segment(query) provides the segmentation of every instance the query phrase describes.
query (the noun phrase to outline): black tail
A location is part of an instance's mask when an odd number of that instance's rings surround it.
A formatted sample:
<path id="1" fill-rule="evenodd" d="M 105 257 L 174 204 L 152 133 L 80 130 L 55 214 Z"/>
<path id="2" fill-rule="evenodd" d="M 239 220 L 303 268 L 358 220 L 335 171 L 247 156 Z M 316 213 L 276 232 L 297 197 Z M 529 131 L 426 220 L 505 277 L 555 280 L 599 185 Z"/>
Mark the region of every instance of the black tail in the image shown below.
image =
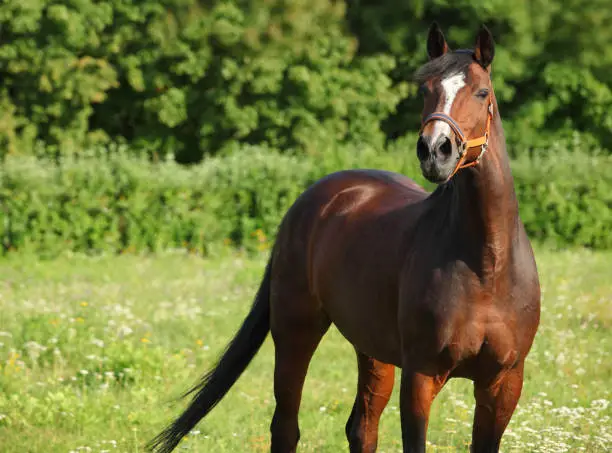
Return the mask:
<path id="1" fill-rule="evenodd" d="M 268 263 L 263 279 L 250 312 L 237 333 L 230 343 L 214 368 L 202 378 L 201 382 L 187 392 L 182 397 L 197 392 L 186 410 L 178 418 L 147 445 L 147 450 L 162 453 L 169 453 L 178 445 L 182 438 L 192 430 L 200 420 L 208 414 L 226 394 L 247 367 L 263 343 L 270 329 L 270 263 Z"/>

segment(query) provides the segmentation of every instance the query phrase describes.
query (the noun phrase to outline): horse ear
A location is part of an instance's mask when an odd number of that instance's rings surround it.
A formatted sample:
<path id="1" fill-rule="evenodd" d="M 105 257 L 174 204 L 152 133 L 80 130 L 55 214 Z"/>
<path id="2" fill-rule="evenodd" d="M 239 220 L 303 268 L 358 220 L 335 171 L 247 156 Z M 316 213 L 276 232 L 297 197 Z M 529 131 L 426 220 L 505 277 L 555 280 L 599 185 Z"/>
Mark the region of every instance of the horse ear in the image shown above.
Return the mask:
<path id="1" fill-rule="evenodd" d="M 477 35 L 474 52 L 474 58 L 485 70 L 489 67 L 493 60 L 495 52 L 495 46 L 493 37 L 489 29 L 484 25 L 482 25 Z"/>
<path id="2" fill-rule="evenodd" d="M 449 48 L 447 44 L 444 36 L 442 32 L 437 23 L 438 22 L 433 22 L 429 29 L 427 44 L 427 49 L 430 60 L 437 58 L 443 55 L 448 52 Z"/>

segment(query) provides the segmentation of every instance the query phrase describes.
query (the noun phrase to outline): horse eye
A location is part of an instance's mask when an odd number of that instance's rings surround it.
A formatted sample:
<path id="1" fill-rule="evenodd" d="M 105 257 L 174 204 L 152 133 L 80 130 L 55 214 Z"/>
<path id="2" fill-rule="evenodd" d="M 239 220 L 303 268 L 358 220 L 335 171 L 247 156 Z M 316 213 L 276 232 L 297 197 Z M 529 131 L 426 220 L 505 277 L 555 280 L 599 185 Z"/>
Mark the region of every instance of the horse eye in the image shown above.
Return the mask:
<path id="1" fill-rule="evenodd" d="M 489 90 L 487 89 L 480 89 L 476 94 L 477 97 L 483 99 L 485 99 L 489 94 Z"/>
<path id="2" fill-rule="evenodd" d="M 429 90 L 426 84 L 422 84 L 418 89 L 418 91 L 419 95 L 423 96 L 423 97 L 429 93 Z"/>

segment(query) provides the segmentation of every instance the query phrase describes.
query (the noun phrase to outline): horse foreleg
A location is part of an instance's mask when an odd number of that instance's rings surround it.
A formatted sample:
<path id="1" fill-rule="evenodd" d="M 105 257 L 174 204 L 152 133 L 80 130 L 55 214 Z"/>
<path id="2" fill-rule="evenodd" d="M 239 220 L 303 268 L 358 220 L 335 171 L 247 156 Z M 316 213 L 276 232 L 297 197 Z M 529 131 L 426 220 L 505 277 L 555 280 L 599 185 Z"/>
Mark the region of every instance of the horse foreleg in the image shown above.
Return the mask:
<path id="1" fill-rule="evenodd" d="M 474 391 L 476 402 L 472 438 L 471 453 L 498 453 L 502 436 L 513 414 L 521 394 L 523 382 L 523 361 L 514 368 L 507 371 L 491 383 L 483 384 L 476 381 Z"/>
<path id="2" fill-rule="evenodd" d="M 403 449 L 404 453 L 425 453 L 426 449 L 426 435 L 428 424 L 431 405 L 435 397 L 444 385 L 449 375 L 436 376 L 432 376 L 413 371 L 408 368 L 404 367 L 402 371 L 400 398 L 400 403 Z"/>
<path id="3" fill-rule="evenodd" d="M 346 433 L 351 453 L 371 453 L 376 452 L 378 436 L 378 428 L 380 417 L 388 402 L 393 390 L 395 367 L 367 356 L 357 351 L 358 371 L 359 372 L 357 394 L 350 417 L 346 425 Z"/>

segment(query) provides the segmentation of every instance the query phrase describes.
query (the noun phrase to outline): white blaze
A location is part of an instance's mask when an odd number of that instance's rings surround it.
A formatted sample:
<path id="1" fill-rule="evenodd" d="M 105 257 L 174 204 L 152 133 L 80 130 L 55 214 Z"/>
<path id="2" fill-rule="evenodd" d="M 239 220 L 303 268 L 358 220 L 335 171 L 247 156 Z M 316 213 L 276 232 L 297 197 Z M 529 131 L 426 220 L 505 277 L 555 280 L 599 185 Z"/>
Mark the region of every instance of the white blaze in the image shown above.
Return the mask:
<path id="1" fill-rule="evenodd" d="M 456 96 L 460 89 L 465 86 L 465 74 L 461 73 L 456 73 L 447 77 L 441 81 L 442 89 L 443 87 L 444 98 L 443 113 L 449 115 Z M 438 120 L 434 120 L 434 129 L 432 133 L 431 143 L 435 144 L 441 134 L 450 137 L 451 132 L 451 128 L 446 122 Z"/>

